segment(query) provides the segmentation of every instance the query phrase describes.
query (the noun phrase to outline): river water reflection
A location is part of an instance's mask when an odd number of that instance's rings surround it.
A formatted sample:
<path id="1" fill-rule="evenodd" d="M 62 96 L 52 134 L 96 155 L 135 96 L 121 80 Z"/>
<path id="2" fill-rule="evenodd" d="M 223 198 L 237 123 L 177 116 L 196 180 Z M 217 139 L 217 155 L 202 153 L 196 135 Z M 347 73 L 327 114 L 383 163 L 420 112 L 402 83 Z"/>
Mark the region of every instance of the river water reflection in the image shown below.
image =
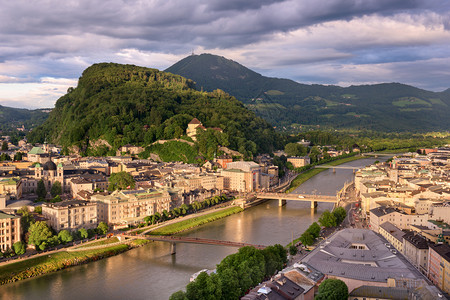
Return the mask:
<path id="1" fill-rule="evenodd" d="M 0 287 L 0 299 L 163 299 L 168 299 L 172 293 L 184 288 L 192 274 L 204 268 L 212 269 L 225 257 L 238 249 L 220 246 L 185 244 L 177 244 L 177 255 L 170 255 L 169 243 L 155 242 L 110 258 L 35 278 Z M 278 201 L 270 201 L 245 211 L 180 234 L 187 236 L 218 239 L 267 245 L 278 243 L 286 246 L 292 238 L 296 238 L 316 220 L 324 210 L 333 208 L 331 203 L 319 203 L 317 210 L 310 210 L 310 202 L 288 202 L 284 207 L 278 207 Z M 337 169 L 335 174 L 329 169 L 317 175 L 303 184 L 293 193 L 315 193 L 325 195 L 335 195 L 342 187 L 346 181 L 351 181 L 353 177 L 353 170 Z M 373 163 L 376 159 L 363 159 L 340 165 L 361 167 Z"/>

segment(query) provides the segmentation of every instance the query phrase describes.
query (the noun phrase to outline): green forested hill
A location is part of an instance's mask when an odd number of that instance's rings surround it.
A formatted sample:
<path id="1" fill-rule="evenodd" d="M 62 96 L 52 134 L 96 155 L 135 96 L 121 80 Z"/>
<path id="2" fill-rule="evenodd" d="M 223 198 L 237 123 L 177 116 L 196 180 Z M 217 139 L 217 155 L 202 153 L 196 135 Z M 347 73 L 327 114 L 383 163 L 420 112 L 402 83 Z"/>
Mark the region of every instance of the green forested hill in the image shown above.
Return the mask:
<path id="1" fill-rule="evenodd" d="M 6 130 L 20 126 L 24 125 L 27 130 L 35 126 L 43 123 L 48 116 L 48 109 L 39 109 L 33 110 L 23 109 L 8 107 L 0 105 L 0 129 Z"/>
<path id="2" fill-rule="evenodd" d="M 241 100 L 251 109 L 259 115 L 273 124 L 287 126 L 292 124 L 309 125 L 319 125 L 323 127 L 336 128 L 367 129 L 385 131 L 419 131 L 448 130 L 450 126 L 450 89 L 440 93 L 432 92 L 397 83 L 389 83 L 372 85 L 352 86 L 345 88 L 336 86 L 310 85 L 301 84 L 287 79 L 271 78 L 263 76 L 235 62 L 222 57 L 209 54 L 202 54 L 189 56 L 170 67 L 166 71 L 189 78 L 196 82 L 197 89 L 209 91 L 219 88 Z"/>
<path id="3" fill-rule="evenodd" d="M 75 145 L 87 154 L 98 153 L 98 149 L 92 149 L 93 141 L 105 140 L 110 144 L 110 148 L 103 147 L 102 152 L 110 152 L 125 144 L 133 144 L 146 146 L 157 140 L 177 138 L 184 134 L 188 123 L 195 117 L 199 119 L 205 127 L 219 127 L 223 129 L 223 134 L 213 131 L 207 131 L 199 144 L 199 149 L 211 149 L 211 145 L 218 143 L 248 154 L 271 151 L 278 141 L 277 136 L 271 125 L 246 108 L 242 103 L 220 90 L 208 93 L 194 90 L 194 82 L 180 76 L 142 67 L 109 63 L 94 64 L 84 71 L 78 82 L 78 86 L 59 99 L 46 122 L 31 133 L 28 138 L 33 142 L 47 140 L 68 147 Z"/>

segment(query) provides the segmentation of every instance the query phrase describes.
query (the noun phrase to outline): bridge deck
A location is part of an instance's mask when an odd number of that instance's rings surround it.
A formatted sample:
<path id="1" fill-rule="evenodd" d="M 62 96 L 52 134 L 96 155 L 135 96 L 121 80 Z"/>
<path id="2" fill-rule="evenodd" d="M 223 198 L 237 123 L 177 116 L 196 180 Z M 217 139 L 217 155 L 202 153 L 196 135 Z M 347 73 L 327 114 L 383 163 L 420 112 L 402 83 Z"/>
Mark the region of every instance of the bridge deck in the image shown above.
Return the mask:
<path id="1" fill-rule="evenodd" d="M 336 169 L 348 169 L 357 170 L 362 168 L 360 167 L 344 166 L 339 166 L 323 165 L 318 165 L 313 168 L 319 168 Z"/>
<path id="2" fill-rule="evenodd" d="M 267 247 L 264 245 L 256 245 L 247 243 L 227 241 L 211 239 L 197 238 L 191 237 L 169 236 L 146 236 L 142 238 L 155 241 L 160 241 L 174 243 L 183 243 L 202 244 L 215 245 L 235 247 L 242 248 L 240 247 L 250 246 L 254 247 L 258 249 L 263 249 Z"/>
<path id="3" fill-rule="evenodd" d="M 322 202 L 330 202 L 334 203 L 337 202 L 337 198 L 334 196 L 317 195 L 299 194 L 295 194 L 289 193 L 291 194 L 281 193 L 256 193 L 256 197 L 262 199 L 286 200 L 302 201 L 306 201 L 311 202 L 309 201 Z"/>

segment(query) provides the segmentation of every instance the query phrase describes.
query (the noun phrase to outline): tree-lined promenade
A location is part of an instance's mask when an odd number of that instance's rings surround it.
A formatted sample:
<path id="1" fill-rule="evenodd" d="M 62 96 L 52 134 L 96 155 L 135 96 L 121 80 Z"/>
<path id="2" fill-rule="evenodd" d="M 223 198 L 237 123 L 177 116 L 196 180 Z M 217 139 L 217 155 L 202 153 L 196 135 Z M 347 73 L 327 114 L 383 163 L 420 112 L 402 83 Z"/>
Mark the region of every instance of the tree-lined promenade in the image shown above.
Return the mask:
<path id="1" fill-rule="evenodd" d="M 116 238 L 105 239 L 81 244 L 82 241 L 78 241 L 75 245 L 68 248 L 63 248 L 55 249 L 54 246 L 61 244 L 61 248 L 66 244 L 73 245 L 74 236 L 80 236 L 85 238 L 84 233 L 88 234 L 86 230 L 82 229 L 74 235 L 62 230 L 59 235 L 53 235 L 48 226 L 43 222 L 37 222 L 30 225 L 31 233 L 29 238 L 29 242 L 42 252 L 30 257 L 20 257 L 16 259 L 0 263 L 0 285 L 45 274 L 119 254 L 142 245 L 149 241 L 137 238 L 132 240 L 126 240 L 119 244 Z M 150 225 L 148 228 L 140 227 L 135 230 L 131 230 L 131 232 L 141 233 L 146 229 L 154 234 L 169 235 L 199 226 L 242 211 L 241 207 L 229 206 L 208 209 L 196 213 L 195 208 L 200 209 L 201 204 L 197 204 L 196 206 L 188 209 L 189 215 L 167 221 L 159 220 L 160 223 L 156 225 Z M 89 231 L 90 233 L 105 234 L 109 231 L 108 227 L 102 222 L 99 226 L 96 231 Z M 48 246 L 54 247 L 50 251 L 45 250 Z M 105 246 L 98 249 L 99 244 Z M 96 249 L 89 249 L 92 247 Z"/>

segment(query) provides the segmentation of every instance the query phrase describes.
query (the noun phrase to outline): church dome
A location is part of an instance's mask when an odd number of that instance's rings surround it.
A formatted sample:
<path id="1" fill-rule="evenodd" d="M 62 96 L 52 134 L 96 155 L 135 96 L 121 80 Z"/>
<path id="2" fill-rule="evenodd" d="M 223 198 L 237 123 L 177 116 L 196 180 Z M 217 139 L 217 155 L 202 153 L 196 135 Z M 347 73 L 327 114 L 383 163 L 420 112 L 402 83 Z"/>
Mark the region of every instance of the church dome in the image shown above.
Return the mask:
<path id="1" fill-rule="evenodd" d="M 43 169 L 45 170 L 49 170 L 53 171 L 57 170 L 57 168 L 55 164 L 56 163 L 51 162 L 53 161 L 49 161 L 47 162 L 43 165 Z"/>

